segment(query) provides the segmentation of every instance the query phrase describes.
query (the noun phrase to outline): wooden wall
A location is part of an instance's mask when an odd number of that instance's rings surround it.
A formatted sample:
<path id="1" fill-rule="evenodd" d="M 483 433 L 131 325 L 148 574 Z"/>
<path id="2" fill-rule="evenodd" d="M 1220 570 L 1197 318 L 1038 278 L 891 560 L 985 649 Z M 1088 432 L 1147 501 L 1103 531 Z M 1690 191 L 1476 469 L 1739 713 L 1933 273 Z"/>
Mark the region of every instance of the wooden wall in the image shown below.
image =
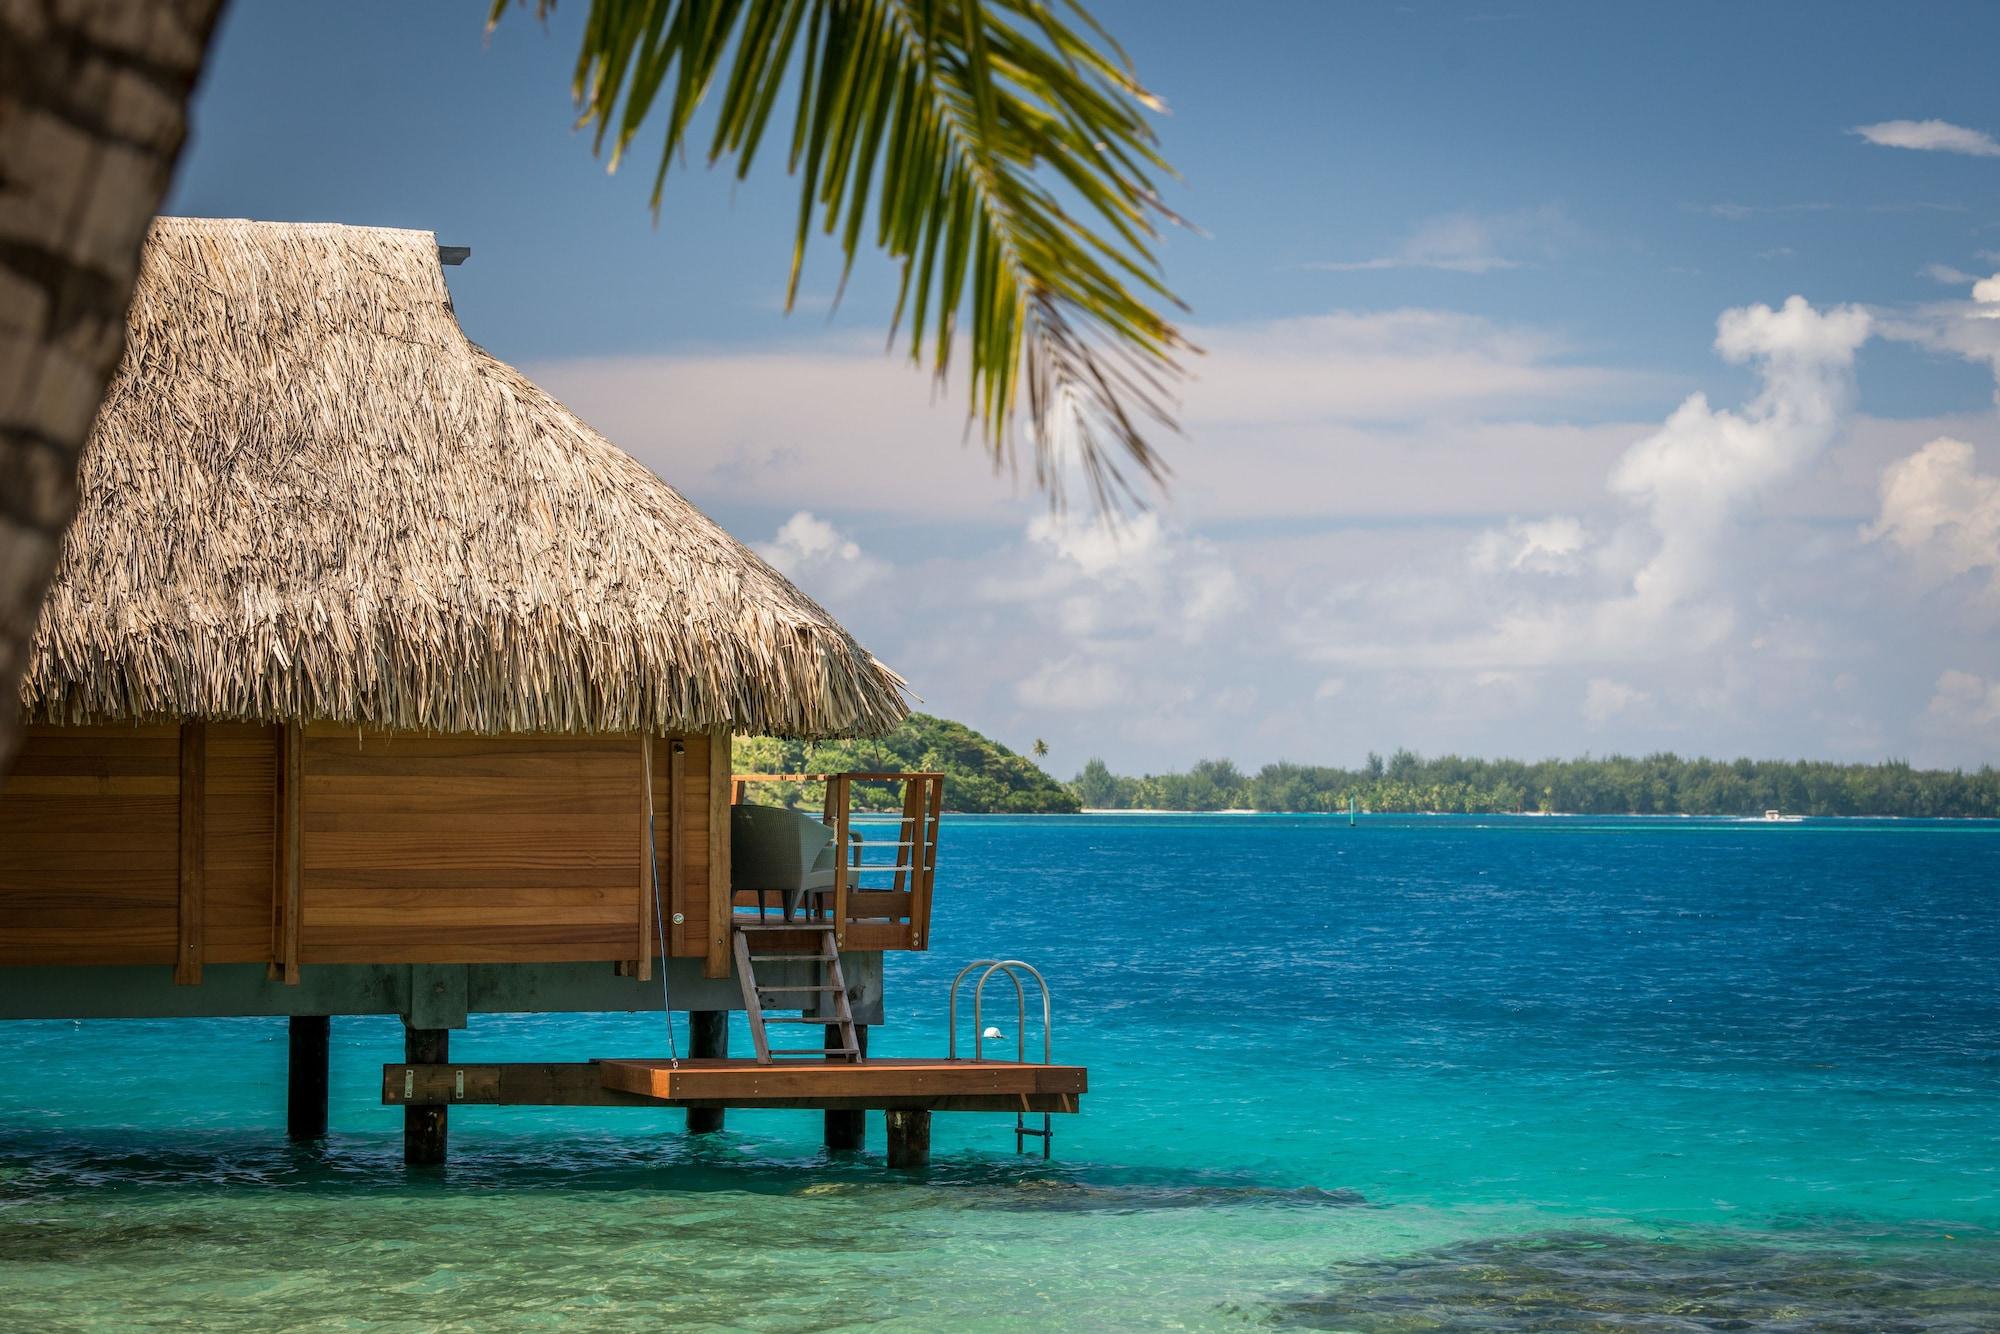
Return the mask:
<path id="1" fill-rule="evenodd" d="M 0 794 L 0 963 L 27 964 L 94 962 L 109 964 L 176 963 L 179 887 L 179 729 L 165 726 L 32 729 Z"/>
<path id="2" fill-rule="evenodd" d="M 0 787 L 0 964 L 175 964 L 180 981 L 198 982 L 202 963 L 268 963 L 281 976 L 318 963 L 635 961 L 654 946 L 648 837 L 658 851 L 660 888 L 678 895 L 666 908 L 671 953 L 726 962 L 726 922 L 717 945 L 710 876 L 728 871 L 709 840 L 718 794 L 727 801 L 727 737 L 447 737 L 311 726 L 290 736 L 277 726 L 194 722 L 186 726 L 30 727 L 16 769 Z M 296 751 L 296 845 L 287 845 L 286 745 Z"/>
<path id="3" fill-rule="evenodd" d="M 300 963 L 550 961 L 636 957 L 644 811 L 638 743 L 631 737 L 492 738 L 371 735 L 314 728 L 305 733 L 303 754 Z"/>
<path id="4" fill-rule="evenodd" d="M 217 963 L 258 963 L 272 960 L 274 862 L 277 855 L 274 814 L 278 728 L 253 724 L 207 724 L 206 777 L 202 803 L 204 828 L 203 947 L 205 961 Z"/>
<path id="5" fill-rule="evenodd" d="M 680 920 L 667 923 L 673 956 L 706 958 L 708 976 L 729 976 L 728 894 L 711 894 L 711 885 L 726 885 L 729 880 L 728 841 L 732 739 L 728 732 L 666 740 L 654 746 L 654 791 L 663 889 L 670 866 L 669 805 L 678 767 L 682 820 L 678 823 L 681 884 L 668 900 L 679 908 Z M 684 748 L 677 767 L 673 753 L 676 742 Z"/>

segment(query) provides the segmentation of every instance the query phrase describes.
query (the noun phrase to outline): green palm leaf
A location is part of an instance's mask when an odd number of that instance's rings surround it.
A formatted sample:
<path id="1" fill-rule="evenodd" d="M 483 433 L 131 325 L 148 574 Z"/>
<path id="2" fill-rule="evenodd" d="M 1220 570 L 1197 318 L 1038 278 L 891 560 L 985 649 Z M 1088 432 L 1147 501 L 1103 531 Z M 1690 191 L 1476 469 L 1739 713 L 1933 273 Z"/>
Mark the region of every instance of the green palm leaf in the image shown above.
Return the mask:
<path id="1" fill-rule="evenodd" d="M 1080 465 L 1100 508 L 1140 498 L 1126 467 L 1159 484 L 1167 471 L 1144 433 L 1152 424 L 1170 428 L 1181 353 L 1194 350 L 1162 310 L 1181 306 L 1159 277 L 1153 253 L 1157 223 L 1174 220 L 1160 202 L 1152 177 L 1169 172 L 1144 115 L 1158 108 L 1116 46 L 1076 0 L 592 0 L 574 80 L 579 106 L 614 168 L 643 124 L 657 112 L 667 125 L 652 196 L 656 210 L 669 166 L 684 157 L 696 110 L 719 89 L 707 159 L 735 158 L 739 175 L 748 173 L 782 95 L 795 97 L 788 167 L 802 185 L 787 304 L 795 300 L 805 252 L 815 230 L 830 236 L 844 255 L 842 284 L 865 240 L 902 266 L 891 339 L 907 326 L 911 358 L 944 379 L 962 334 L 969 363 L 970 410 L 996 465 L 1013 464 L 1024 394 L 1036 484 L 1060 504 L 1066 463 Z M 510 0 L 494 0 L 496 23 Z"/>

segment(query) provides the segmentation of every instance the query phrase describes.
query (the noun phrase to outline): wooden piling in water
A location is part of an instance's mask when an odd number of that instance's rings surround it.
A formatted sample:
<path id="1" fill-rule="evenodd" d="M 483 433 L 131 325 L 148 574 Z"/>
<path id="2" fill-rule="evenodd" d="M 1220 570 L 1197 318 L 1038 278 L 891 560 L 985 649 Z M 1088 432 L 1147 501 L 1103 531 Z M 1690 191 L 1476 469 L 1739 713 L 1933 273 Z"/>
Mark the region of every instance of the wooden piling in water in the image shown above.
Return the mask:
<path id="1" fill-rule="evenodd" d="M 295 1141 L 325 1138 L 328 1126 L 330 1018 L 323 1015 L 306 1015 L 289 1018 L 289 1049 L 287 1091 L 287 1136 Z"/>
<path id="2" fill-rule="evenodd" d="M 858 1109 L 827 1109 L 824 1114 L 824 1143 L 827 1150 L 834 1152 L 859 1152 L 865 1147 L 866 1112 Z M 868 1027 L 857 1023 L 854 1028 L 860 1058 L 865 1061 L 868 1047 Z M 826 1029 L 825 1045 L 830 1049 L 837 1049 L 843 1044 L 838 1027 L 830 1026 Z"/>
<path id="3" fill-rule="evenodd" d="M 887 1166 L 893 1169 L 925 1168 L 930 1162 L 931 1112 L 927 1110 L 890 1110 L 885 1113 L 887 1136 Z"/>
<path id="4" fill-rule="evenodd" d="M 405 1105 L 404 1113 L 405 1161 L 409 1166 L 441 1166 L 446 1162 L 448 1134 L 448 1106 L 439 1105 Z M 406 1027 L 405 1042 L 405 1061 L 411 1064 L 444 1064 L 449 1062 L 449 1030 Z"/>
<path id="5" fill-rule="evenodd" d="M 707 1010 L 690 1012 L 690 1053 L 693 1058 L 726 1058 L 728 1054 L 728 1011 Z M 724 1128 L 725 1112 L 722 1107 L 694 1107 L 687 1110 L 687 1130 L 690 1134 L 719 1132 Z"/>

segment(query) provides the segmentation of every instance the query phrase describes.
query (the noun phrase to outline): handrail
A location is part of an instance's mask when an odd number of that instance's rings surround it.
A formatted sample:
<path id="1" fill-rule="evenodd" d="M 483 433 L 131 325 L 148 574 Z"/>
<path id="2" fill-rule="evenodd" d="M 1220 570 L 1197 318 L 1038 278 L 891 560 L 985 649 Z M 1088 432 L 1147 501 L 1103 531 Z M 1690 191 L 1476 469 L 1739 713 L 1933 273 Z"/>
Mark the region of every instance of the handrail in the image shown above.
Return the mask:
<path id="1" fill-rule="evenodd" d="M 959 992 L 967 975 L 976 969 L 984 969 L 975 987 L 973 1004 L 974 1062 L 983 1061 L 984 1026 L 983 1021 L 983 990 L 995 973 L 1004 973 L 1014 985 L 1017 993 L 1017 1062 L 1027 1064 L 1027 1036 L 1025 990 L 1018 970 L 1023 970 L 1035 980 L 1041 992 L 1043 1013 L 1043 1065 L 1052 1064 L 1052 1006 L 1049 988 L 1041 973 L 1031 965 L 1017 959 L 977 959 L 965 966 L 953 979 L 948 1004 L 948 1058 L 956 1061 L 957 1009 Z M 1045 1161 L 1052 1154 L 1053 1126 L 1048 1112 L 1042 1113 L 1040 1130 L 1028 1128 L 1025 1112 L 1016 1111 L 1016 1153 L 1023 1152 L 1026 1138 L 1040 1138 Z"/>
<path id="2" fill-rule="evenodd" d="M 941 771 L 912 770 L 908 771 L 843 771 L 839 773 L 736 773 L 731 776 L 735 782 L 795 782 L 824 781 L 836 777 L 843 777 L 855 781 L 896 781 L 912 778 L 943 777 Z"/>
<path id="3" fill-rule="evenodd" d="M 833 831 L 835 846 L 842 851 L 833 858 L 832 882 L 820 901 L 841 949 L 927 949 L 936 863 L 938 821 L 943 802 L 944 774 L 934 770 L 814 773 L 736 773 L 731 776 L 730 805 L 745 803 L 750 785 L 770 783 L 823 784 L 820 818 Z M 895 839 L 865 840 L 855 826 L 871 813 L 855 810 L 857 786 L 894 784 L 901 787 L 901 811 Z M 879 813 L 897 819 L 893 811 Z"/>
<path id="4" fill-rule="evenodd" d="M 1027 1063 L 1025 989 L 1017 969 L 1023 970 L 1036 981 L 1042 997 L 1044 1047 L 1043 1064 L 1052 1064 L 1052 1000 L 1046 980 L 1038 970 L 1021 960 L 978 959 L 962 968 L 953 980 L 948 1003 L 948 1059 L 956 1059 L 956 1018 L 959 993 L 965 977 L 975 969 L 985 968 L 975 986 L 973 1013 L 975 1036 L 973 1061 L 983 1061 L 983 992 L 985 986 L 995 972 L 1003 972 L 1013 983 L 1017 992 L 1017 1061 Z"/>

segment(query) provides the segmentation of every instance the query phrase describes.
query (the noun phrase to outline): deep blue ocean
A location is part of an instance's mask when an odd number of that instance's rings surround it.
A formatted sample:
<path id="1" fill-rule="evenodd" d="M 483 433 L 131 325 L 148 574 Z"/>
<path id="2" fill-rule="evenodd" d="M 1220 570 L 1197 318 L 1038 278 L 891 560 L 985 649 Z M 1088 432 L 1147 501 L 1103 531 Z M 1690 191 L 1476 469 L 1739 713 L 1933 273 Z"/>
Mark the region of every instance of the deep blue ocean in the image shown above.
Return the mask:
<path id="1" fill-rule="evenodd" d="M 931 954 L 890 956 L 880 1055 L 941 1052 L 948 979 L 973 956 L 1011 954 L 1041 966 L 1055 990 L 1055 1058 L 1091 1067 L 1084 1114 L 1058 1119 L 1054 1161 L 1014 1156 L 1011 1117 L 939 1114 L 928 1173 L 885 1172 L 879 1116 L 864 1159 L 826 1159 L 815 1114 L 734 1111 L 725 1135 L 689 1140 L 671 1111 L 454 1109 L 450 1168 L 413 1177 L 400 1165 L 400 1112 L 379 1106 L 379 1066 L 402 1052 L 396 1020 L 336 1020 L 332 1138 L 314 1149 L 284 1143 L 282 1021 L 12 1024 L 0 1032 L 0 1323 L 19 1328 L 838 1328 L 879 1322 L 906 1329 L 1128 1328 L 2000 1330 L 2000 824 L 1836 821 L 1777 824 L 1661 819 L 1140 816 L 946 819 Z M 478 1017 L 452 1044 L 457 1060 L 665 1054 L 658 1017 Z"/>

